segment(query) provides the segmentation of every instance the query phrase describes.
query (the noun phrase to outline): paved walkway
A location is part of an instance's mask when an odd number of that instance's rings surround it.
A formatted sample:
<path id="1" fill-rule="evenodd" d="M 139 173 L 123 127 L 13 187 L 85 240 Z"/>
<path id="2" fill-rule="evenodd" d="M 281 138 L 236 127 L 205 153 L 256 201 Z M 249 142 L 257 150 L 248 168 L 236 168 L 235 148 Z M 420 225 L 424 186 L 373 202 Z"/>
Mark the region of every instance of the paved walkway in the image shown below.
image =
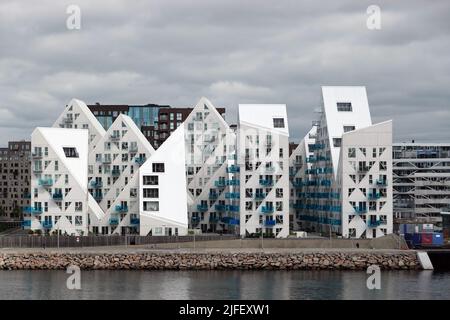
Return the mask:
<path id="1" fill-rule="evenodd" d="M 166 249 L 158 249 L 154 248 L 150 245 L 143 245 L 141 246 L 131 246 L 127 247 L 123 246 L 111 247 L 96 247 L 74 248 L 17 248 L 4 248 L 0 249 L 0 254 L 43 253 L 68 253 L 101 254 L 119 254 L 142 253 L 217 253 L 281 253 L 285 254 L 292 253 L 318 253 L 325 252 L 360 253 L 374 252 L 372 253 L 402 253 L 413 252 L 414 250 L 379 249 L 366 249 L 344 248 L 279 248 L 275 249 L 271 248 L 264 249 L 246 248 L 182 248 L 178 249 L 174 248 Z"/>

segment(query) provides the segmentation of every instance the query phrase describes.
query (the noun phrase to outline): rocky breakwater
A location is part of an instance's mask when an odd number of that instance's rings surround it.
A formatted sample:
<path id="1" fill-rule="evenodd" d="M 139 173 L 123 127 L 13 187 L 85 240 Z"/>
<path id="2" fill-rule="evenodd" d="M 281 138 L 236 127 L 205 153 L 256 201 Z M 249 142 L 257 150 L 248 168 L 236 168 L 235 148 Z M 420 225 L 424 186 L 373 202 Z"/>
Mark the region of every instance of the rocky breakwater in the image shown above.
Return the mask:
<path id="1" fill-rule="evenodd" d="M 75 265 L 84 270 L 223 270 L 227 269 L 236 270 L 319 270 L 323 269 L 336 270 L 364 270 L 371 265 L 376 265 L 385 270 L 416 270 L 421 268 L 415 252 L 387 253 L 366 252 L 362 253 L 328 252 L 306 253 L 191 253 L 182 252 L 170 253 L 141 252 L 135 253 L 107 253 L 103 254 L 93 253 L 78 253 L 40 252 L 38 253 L 12 253 L 0 254 L 0 270 L 64 270 L 71 265 Z"/>

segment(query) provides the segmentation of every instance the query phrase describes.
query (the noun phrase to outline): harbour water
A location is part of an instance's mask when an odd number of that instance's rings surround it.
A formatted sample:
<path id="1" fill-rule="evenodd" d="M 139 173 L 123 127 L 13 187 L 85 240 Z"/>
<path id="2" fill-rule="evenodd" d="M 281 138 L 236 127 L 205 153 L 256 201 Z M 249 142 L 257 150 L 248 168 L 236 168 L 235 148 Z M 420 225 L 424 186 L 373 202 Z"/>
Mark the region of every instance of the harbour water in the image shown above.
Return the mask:
<path id="1" fill-rule="evenodd" d="M 70 275 L 62 271 L 0 271 L 0 299 L 167 299 L 269 299 L 288 299 L 292 300 L 313 299 L 399 299 L 403 300 L 420 299 L 450 299 L 450 272 L 416 271 L 381 271 L 381 289 L 368 290 L 366 282 L 369 275 L 360 271 L 81 271 L 81 290 L 68 290 L 66 283 Z"/>

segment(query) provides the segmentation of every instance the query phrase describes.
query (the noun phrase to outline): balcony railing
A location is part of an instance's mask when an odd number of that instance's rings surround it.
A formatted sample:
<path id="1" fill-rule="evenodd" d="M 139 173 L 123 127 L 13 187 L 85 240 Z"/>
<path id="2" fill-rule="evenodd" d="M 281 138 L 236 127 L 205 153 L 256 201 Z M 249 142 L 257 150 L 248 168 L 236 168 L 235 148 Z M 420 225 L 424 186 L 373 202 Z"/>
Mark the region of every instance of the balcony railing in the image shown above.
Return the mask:
<path id="1" fill-rule="evenodd" d="M 95 189 L 96 188 L 102 188 L 102 181 L 98 181 L 94 180 L 90 182 L 91 187 Z"/>
<path id="2" fill-rule="evenodd" d="M 360 214 L 368 213 L 367 212 L 367 208 L 362 207 L 362 208 L 357 207 L 355 208 L 354 209 L 355 213 Z"/>
<path id="3" fill-rule="evenodd" d="M 95 200 L 100 201 L 104 198 L 103 197 L 102 193 L 94 193 L 93 197 L 94 197 Z"/>
<path id="4" fill-rule="evenodd" d="M 50 179 L 39 179 L 38 183 L 40 184 L 38 185 L 45 186 L 52 186 L 53 184 L 53 180 L 49 178 Z"/>
<path id="5" fill-rule="evenodd" d="M 255 197 L 254 195 L 255 199 L 259 200 L 257 199 L 263 199 L 267 196 L 266 195 L 265 193 L 255 193 Z"/>
<path id="6" fill-rule="evenodd" d="M 274 208 L 272 207 L 262 206 L 261 208 L 261 212 L 263 213 L 270 214 L 274 212 Z"/>
<path id="7" fill-rule="evenodd" d="M 226 180 L 226 185 L 229 186 L 238 186 L 240 184 L 240 180 L 232 179 L 230 180 Z"/>
<path id="8" fill-rule="evenodd" d="M 135 163 L 139 165 L 141 165 L 145 163 L 146 162 L 146 158 L 142 157 L 136 157 L 135 159 Z"/>
<path id="9" fill-rule="evenodd" d="M 379 179 L 375 181 L 375 184 L 378 186 L 384 187 L 387 186 L 387 181 L 385 180 Z"/>
<path id="10" fill-rule="evenodd" d="M 375 228 L 381 225 L 387 224 L 386 223 L 386 221 L 382 220 L 368 220 L 367 222 L 367 226 L 371 228 Z"/>
<path id="11" fill-rule="evenodd" d="M 265 220 L 264 223 L 265 226 L 271 227 L 276 225 L 276 221 L 274 220 Z"/>
<path id="12" fill-rule="evenodd" d="M 197 211 L 205 212 L 208 211 L 208 206 L 206 205 L 197 205 Z"/>
<path id="13" fill-rule="evenodd" d="M 116 205 L 115 207 L 115 211 L 118 212 L 122 212 L 120 213 L 127 212 L 128 212 L 128 207 L 124 205 Z"/>
<path id="14" fill-rule="evenodd" d="M 63 122 L 67 124 L 73 123 L 73 118 L 71 117 L 64 117 Z"/>
<path id="15" fill-rule="evenodd" d="M 210 218 L 209 216 L 209 222 L 212 223 L 218 223 L 219 222 L 219 218 L 211 216 Z"/>
<path id="16" fill-rule="evenodd" d="M 274 182 L 273 184 L 273 180 L 272 180 L 263 179 L 259 180 L 260 185 L 265 186 L 273 186 Z"/>
<path id="17" fill-rule="evenodd" d="M 120 176 L 121 173 L 120 170 L 114 169 L 111 171 L 112 176 Z"/>
<path id="18" fill-rule="evenodd" d="M 38 159 L 42 158 L 42 152 L 33 152 L 32 154 L 32 158 L 34 159 Z"/>
<path id="19" fill-rule="evenodd" d="M 225 198 L 228 199 L 239 199 L 240 197 L 240 193 L 236 192 L 229 192 L 225 193 Z"/>
<path id="20" fill-rule="evenodd" d="M 117 217 L 110 217 L 109 220 L 109 224 L 112 225 L 118 225 L 119 223 L 119 218 Z"/>
<path id="21" fill-rule="evenodd" d="M 217 204 L 214 206 L 214 209 L 217 211 L 224 211 L 226 210 L 226 206 L 225 205 Z"/>
<path id="22" fill-rule="evenodd" d="M 239 212 L 239 206 L 237 205 L 226 205 L 226 210 L 232 212 Z"/>
<path id="23" fill-rule="evenodd" d="M 208 197 L 209 197 L 210 200 L 215 200 L 220 196 L 216 193 L 209 193 Z"/>
<path id="24" fill-rule="evenodd" d="M 63 194 L 61 193 L 54 193 L 52 196 L 53 199 L 56 200 L 62 200 L 63 196 Z"/>
<path id="25" fill-rule="evenodd" d="M 216 187 L 225 187 L 226 183 L 224 180 L 217 180 L 219 181 L 215 181 L 215 183 L 214 183 Z"/>
<path id="26" fill-rule="evenodd" d="M 42 227 L 45 229 L 51 229 L 53 226 L 53 222 L 51 221 L 43 221 L 42 223 Z"/>
<path id="27" fill-rule="evenodd" d="M 23 213 L 34 214 L 41 214 L 42 212 L 42 208 L 38 207 L 32 207 L 28 206 L 23 208 Z"/>
<path id="28" fill-rule="evenodd" d="M 140 223 L 140 219 L 138 218 L 130 218 L 130 225 L 139 225 Z"/>
<path id="29" fill-rule="evenodd" d="M 21 224 L 24 229 L 31 228 L 31 220 L 23 220 Z"/>
<path id="30" fill-rule="evenodd" d="M 240 168 L 238 166 L 232 165 L 228 167 L 227 167 L 226 171 L 228 172 L 226 173 L 236 173 L 240 171 Z"/>
<path id="31" fill-rule="evenodd" d="M 380 199 L 381 195 L 380 193 L 369 193 L 368 195 L 368 199 L 371 200 L 375 200 Z"/>

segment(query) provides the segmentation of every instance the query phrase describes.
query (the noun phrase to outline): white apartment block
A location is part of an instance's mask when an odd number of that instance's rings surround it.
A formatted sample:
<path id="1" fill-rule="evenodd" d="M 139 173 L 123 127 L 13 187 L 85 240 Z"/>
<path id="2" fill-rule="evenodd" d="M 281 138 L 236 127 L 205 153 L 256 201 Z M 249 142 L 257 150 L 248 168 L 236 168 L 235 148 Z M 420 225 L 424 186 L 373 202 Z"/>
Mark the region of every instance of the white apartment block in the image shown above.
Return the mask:
<path id="1" fill-rule="evenodd" d="M 183 124 L 173 131 L 167 140 L 155 151 L 130 117 L 121 114 L 106 132 L 83 101 L 73 99 L 55 123 L 53 128 L 37 128 L 32 135 L 32 190 L 31 206 L 24 211 L 31 229 L 77 235 L 96 234 L 184 235 L 195 228 L 203 233 L 231 233 L 246 237 L 259 236 L 283 238 L 289 236 L 290 230 L 342 235 L 349 238 L 375 238 L 392 232 L 393 207 L 392 144 L 392 121 L 372 124 L 365 87 L 323 87 L 320 118 L 290 155 L 289 134 L 286 106 L 281 104 L 240 104 L 238 112 L 238 130 L 234 132 L 208 99 L 201 98 Z M 444 192 L 442 189 L 423 192 Z"/>
<path id="2" fill-rule="evenodd" d="M 445 208 L 450 207 L 450 144 L 440 143 L 393 143 L 393 174 L 394 202 L 394 218 L 399 222 L 405 223 L 410 222 L 433 223 L 442 221 L 441 213 Z"/>
<path id="3" fill-rule="evenodd" d="M 149 235 L 157 236 L 162 235 L 187 235 L 188 231 L 188 198 L 186 190 L 186 184 L 185 133 L 184 124 L 181 124 L 155 152 L 150 157 L 141 167 L 139 171 L 139 189 L 140 235 L 144 236 Z"/>
<path id="4" fill-rule="evenodd" d="M 301 230 L 308 229 L 308 222 L 304 221 L 300 219 L 301 213 L 302 201 L 305 201 L 307 187 L 303 185 L 303 181 L 310 180 L 312 165 L 314 158 L 314 153 L 309 147 L 315 143 L 317 126 L 313 126 L 304 138 L 300 142 L 296 148 L 292 152 L 289 158 L 290 193 L 290 230 L 298 231 Z"/>
<path id="5" fill-rule="evenodd" d="M 239 180 L 235 177 L 239 169 L 236 163 L 236 136 L 224 119 L 208 99 L 201 98 L 185 122 L 185 137 L 187 189 L 188 196 L 191 200 L 189 204 L 189 224 L 192 229 L 199 229 L 203 232 L 239 233 Z"/>
<path id="6" fill-rule="evenodd" d="M 43 128 L 37 127 L 32 134 L 32 150 L 31 207 L 25 208 L 24 213 L 24 220 L 29 222 L 30 229 L 46 232 L 57 230 L 63 234 L 76 235 L 87 235 L 88 231 L 87 180 L 88 152 L 88 130 L 83 130 L 52 128 Z"/>
<path id="7" fill-rule="evenodd" d="M 312 124 L 317 126 L 316 140 L 309 150 L 314 150 L 314 156 L 311 160 L 312 167 L 308 173 L 312 175 L 310 179 L 302 182 L 307 188 L 304 200 L 299 202 L 298 208 L 303 211 L 300 218 L 310 225 L 308 231 L 326 234 L 332 233 L 339 234 L 347 238 L 375 238 L 392 232 L 392 121 L 372 125 L 365 87 L 322 87 L 322 96 L 323 102 L 320 119 Z"/>
<path id="8" fill-rule="evenodd" d="M 240 190 L 240 236 L 249 236 L 262 234 L 269 237 L 273 236 L 278 238 L 287 237 L 289 232 L 289 135 L 286 106 L 279 104 L 240 104 L 238 118 L 239 125 L 238 132 L 238 154 Z"/>
<path id="9" fill-rule="evenodd" d="M 99 205 L 103 213 L 99 220 L 95 215 L 91 217 L 90 230 L 95 234 L 139 234 L 139 203 L 138 199 L 139 181 L 139 168 L 154 152 L 153 148 L 130 117 L 121 113 L 89 154 L 88 176 L 89 180 L 89 192 Z"/>

